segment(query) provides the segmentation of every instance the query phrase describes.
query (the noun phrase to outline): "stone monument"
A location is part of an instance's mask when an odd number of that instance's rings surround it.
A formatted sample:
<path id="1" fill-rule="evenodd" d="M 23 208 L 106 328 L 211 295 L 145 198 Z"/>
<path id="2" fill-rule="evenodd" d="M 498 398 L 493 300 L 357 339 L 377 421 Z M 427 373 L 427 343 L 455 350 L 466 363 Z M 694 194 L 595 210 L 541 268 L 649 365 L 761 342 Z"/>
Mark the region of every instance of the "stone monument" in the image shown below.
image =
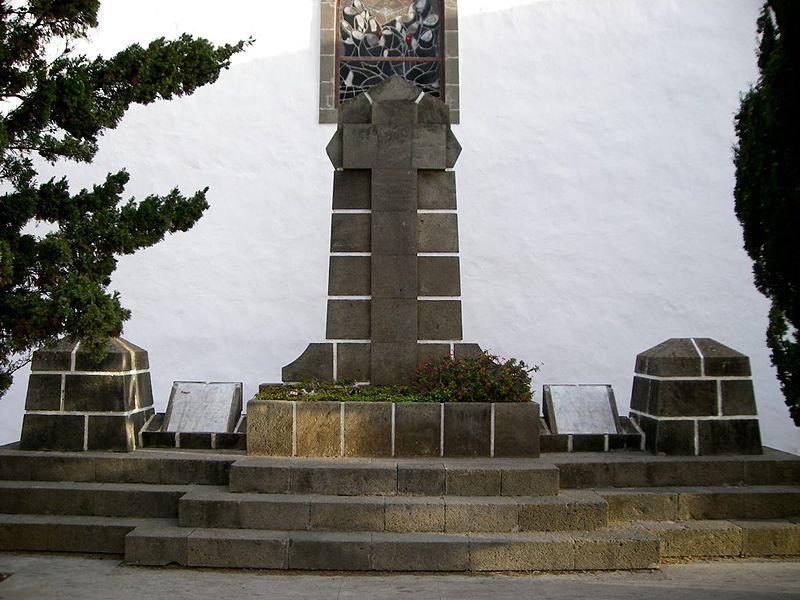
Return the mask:
<path id="1" fill-rule="evenodd" d="M 310 344 L 299 358 L 282 369 L 282 382 L 347 380 L 378 385 L 394 385 L 408 382 L 421 362 L 453 354 L 456 358 L 480 353 L 478 344 L 462 344 L 462 328 L 458 233 L 454 166 L 462 149 L 449 127 L 449 107 L 400 77 L 393 77 L 339 107 L 339 126 L 326 151 L 335 169 L 329 272 L 326 342 Z"/>

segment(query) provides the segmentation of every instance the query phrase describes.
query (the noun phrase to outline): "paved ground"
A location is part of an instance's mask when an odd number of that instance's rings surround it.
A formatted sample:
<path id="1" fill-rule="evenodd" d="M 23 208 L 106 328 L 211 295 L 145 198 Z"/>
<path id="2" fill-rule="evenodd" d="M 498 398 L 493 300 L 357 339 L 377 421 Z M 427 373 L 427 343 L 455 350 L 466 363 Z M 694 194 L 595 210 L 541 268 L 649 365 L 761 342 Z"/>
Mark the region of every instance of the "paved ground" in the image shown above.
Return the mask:
<path id="1" fill-rule="evenodd" d="M 460 575 L 305 575 L 251 571 L 228 571 L 168 568 L 159 569 L 124 566 L 119 559 L 102 559 L 63 555 L 0 553 L 0 573 L 12 575 L 0 582 L 0 600 L 113 600 L 140 597 L 175 600 L 183 599 L 226 598 L 234 600 L 267 599 L 380 599 L 467 600 L 480 599 L 503 600 L 588 598 L 592 600 L 615 599 L 677 600 L 686 599 L 777 599 L 800 598 L 800 562 L 741 560 L 665 566 L 658 572 L 467 576 Z"/>

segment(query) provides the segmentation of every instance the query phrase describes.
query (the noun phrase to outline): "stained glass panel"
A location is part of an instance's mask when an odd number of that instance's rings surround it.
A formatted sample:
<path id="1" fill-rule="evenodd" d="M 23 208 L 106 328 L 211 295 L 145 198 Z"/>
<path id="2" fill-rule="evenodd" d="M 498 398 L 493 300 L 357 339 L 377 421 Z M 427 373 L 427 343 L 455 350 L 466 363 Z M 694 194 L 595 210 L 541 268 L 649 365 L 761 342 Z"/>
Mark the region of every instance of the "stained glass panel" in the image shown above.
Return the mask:
<path id="1" fill-rule="evenodd" d="M 337 51 L 339 80 L 339 101 L 343 101 L 354 97 L 393 75 L 398 74 L 413 82 L 432 95 L 441 96 L 442 63 L 444 54 L 442 46 L 444 34 L 441 0 L 341 0 L 339 7 L 339 34 Z"/>

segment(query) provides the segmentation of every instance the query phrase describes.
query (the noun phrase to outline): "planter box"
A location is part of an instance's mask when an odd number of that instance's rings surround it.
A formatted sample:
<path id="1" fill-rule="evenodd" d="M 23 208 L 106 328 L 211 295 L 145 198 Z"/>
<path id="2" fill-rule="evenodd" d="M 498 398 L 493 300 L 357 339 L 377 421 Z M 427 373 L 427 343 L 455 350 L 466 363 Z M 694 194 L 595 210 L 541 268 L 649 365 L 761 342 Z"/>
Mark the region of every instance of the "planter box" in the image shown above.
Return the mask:
<path id="1" fill-rule="evenodd" d="M 247 454 L 254 455 L 293 457 L 539 457 L 539 405 L 535 403 L 442 403 L 322 402 L 251 400 L 247 406 Z"/>

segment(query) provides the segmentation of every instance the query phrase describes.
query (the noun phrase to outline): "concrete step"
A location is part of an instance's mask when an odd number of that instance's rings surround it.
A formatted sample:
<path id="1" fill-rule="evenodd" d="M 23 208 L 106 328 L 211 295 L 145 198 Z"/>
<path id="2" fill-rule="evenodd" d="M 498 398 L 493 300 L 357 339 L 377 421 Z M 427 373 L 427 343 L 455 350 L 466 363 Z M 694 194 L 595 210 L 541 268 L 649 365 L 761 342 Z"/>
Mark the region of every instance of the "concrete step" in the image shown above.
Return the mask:
<path id="1" fill-rule="evenodd" d="M 610 523 L 636 521 L 678 521 L 734 519 L 777 519 L 800 516 L 800 486 L 759 486 L 737 487 L 709 486 L 705 487 L 638 488 L 601 488 L 594 491 L 608 502 L 608 518 Z"/>
<path id="2" fill-rule="evenodd" d="M 0 551 L 40 551 L 115 554 L 120 555 L 124 554 L 125 536 L 136 528 L 143 529 L 176 526 L 175 519 L 153 519 L 50 515 L 0 514 Z"/>
<path id="3" fill-rule="evenodd" d="M 595 530 L 607 526 L 607 506 L 605 500 L 592 492 L 579 490 L 563 492 L 560 496 L 533 497 L 437 496 L 344 496 L 246 493 L 230 493 L 223 488 L 206 488 L 193 489 L 180 499 L 179 524 L 184 527 L 290 530 L 394 532 L 445 532 L 449 533 L 488 532 Z"/>
<path id="4" fill-rule="evenodd" d="M 549 453 L 540 455 L 540 463 L 555 466 L 559 471 L 561 489 L 612 487 L 722 486 L 737 485 L 800 485 L 800 457 L 765 447 L 763 455 L 687 456 L 658 456 L 645 452 L 628 451 L 614 452 Z"/>
<path id="5" fill-rule="evenodd" d="M 550 571 L 657 568 L 659 559 L 657 537 L 641 528 L 629 528 L 610 531 L 574 533 L 555 532 L 531 534 L 458 534 L 352 532 L 346 533 L 165 527 L 138 528 L 126 537 L 126 562 L 136 565 L 163 565 L 171 563 L 194 567 L 356 571 Z"/>
<path id="6" fill-rule="evenodd" d="M 642 530 L 658 537 L 660 541 L 660 559 L 684 559 L 714 557 L 800 557 L 800 520 L 796 519 L 782 520 L 726 520 L 675 522 L 642 522 L 638 524 Z"/>
<path id="7" fill-rule="evenodd" d="M 19 514 L 66 515 L 112 517 L 177 518 L 179 498 L 195 487 L 186 485 L 135 484 L 17 481 L 0 481 L 0 513 Z"/>
<path id="8" fill-rule="evenodd" d="M 538 459 L 432 459 L 423 460 L 381 459 L 291 459 L 260 457 L 248 457 L 237 461 L 230 467 L 230 491 L 242 493 L 293 494 L 319 494 L 344 496 L 385 495 L 448 496 L 555 496 L 559 490 L 558 471 L 553 465 L 542 464 Z"/>

